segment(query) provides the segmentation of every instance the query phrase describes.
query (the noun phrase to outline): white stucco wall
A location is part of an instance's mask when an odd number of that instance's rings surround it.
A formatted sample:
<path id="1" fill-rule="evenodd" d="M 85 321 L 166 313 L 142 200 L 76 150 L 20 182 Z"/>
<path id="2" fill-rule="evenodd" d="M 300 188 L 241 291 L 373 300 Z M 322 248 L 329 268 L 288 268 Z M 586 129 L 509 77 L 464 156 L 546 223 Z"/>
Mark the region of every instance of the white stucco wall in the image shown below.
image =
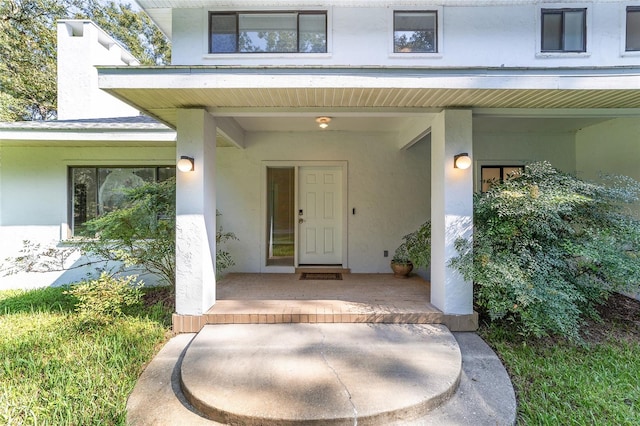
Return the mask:
<path id="1" fill-rule="evenodd" d="M 119 144 L 98 146 L 79 143 L 72 146 L 45 146 L 37 144 L 22 143 L 1 146 L 0 185 L 0 263 L 8 257 L 14 257 L 22 247 L 22 240 L 28 240 L 40 243 L 44 246 L 56 245 L 66 237 L 68 217 L 68 166 L 77 166 L 171 165 L 175 163 L 175 145 L 168 143 L 162 146 L 123 146 Z M 80 269 L 64 273 L 30 274 L 27 279 L 24 274 L 4 276 L 0 273 L 0 289 L 25 286 L 34 287 L 72 282 L 84 278 L 87 270 Z"/>
<path id="2" fill-rule="evenodd" d="M 345 133 L 328 131 L 312 133 L 252 133 L 247 135 L 246 149 L 218 148 L 217 160 L 218 164 L 217 207 L 223 214 L 219 221 L 225 230 L 234 232 L 239 240 L 227 244 L 236 262 L 235 271 L 262 272 L 265 264 L 262 237 L 266 217 L 261 203 L 264 160 L 279 160 L 300 162 L 303 166 L 305 161 L 348 161 L 348 204 L 348 265 L 353 272 L 388 273 L 391 257 L 402 236 L 412 231 L 430 216 L 430 160 L 429 143 L 422 141 L 405 151 L 398 150 L 393 134 L 359 133 Z M 384 250 L 389 250 L 389 257 L 383 257 Z"/>
<path id="3" fill-rule="evenodd" d="M 359 7 L 333 6 L 321 1 L 312 5 L 294 2 L 276 1 L 270 3 L 267 10 L 328 10 L 328 54 L 272 54 L 208 55 L 208 11 L 261 10 L 254 2 L 235 1 L 233 6 L 211 8 L 173 9 L 172 19 L 173 65 L 323 65 L 350 66 L 361 65 L 459 67 L 554 67 L 636 65 L 640 54 L 624 52 L 625 30 L 625 11 L 629 1 L 585 2 L 515 2 L 510 5 L 481 1 L 477 6 L 469 2 L 414 2 L 398 1 L 385 7 L 378 2 L 369 5 L 360 1 Z M 540 53 L 540 10 L 542 8 L 587 8 L 587 53 Z M 394 54 L 392 45 L 393 17 L 393 10 L 436 10 L 439 16 L 439 52 L 435 54 Z"/>
<path id="4" fill-rule="evenodd" d="M 575 132 L 506 132 L 497 127 L 494 131 L 474 132 L 474 165 L 514 165 L 543 160 L 549 161 L 552 165 L 560 170 L 573 173 L 576 169 L 575 150 Z M 480 181 L 477 174 L 475 185 Z M 479 174 L 479 166 L 475 171 Z"/>
<path id="5" fill-rule="evenodd" d="M 640 168 L 638 164 L 640 157 L 640 118 L 618 118 L 582 129 L 577 132 L 576 155 L 576 169 L 580 176 L 589 179 L 597 179 L 601 172 L 613 174 L 626 175 L 640 181 Z"/>

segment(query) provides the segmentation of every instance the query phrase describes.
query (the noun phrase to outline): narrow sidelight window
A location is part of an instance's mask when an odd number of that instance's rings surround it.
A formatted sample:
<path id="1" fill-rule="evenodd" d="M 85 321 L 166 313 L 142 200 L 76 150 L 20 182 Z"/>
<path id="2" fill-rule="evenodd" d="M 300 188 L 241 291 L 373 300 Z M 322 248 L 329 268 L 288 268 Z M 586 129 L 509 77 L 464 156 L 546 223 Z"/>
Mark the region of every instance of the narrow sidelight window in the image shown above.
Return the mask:
<path id="1" fill-rule="evenodd" d="M 631 7 L 627 7 L 626 14 L 626 51 L 640 51 L 640 6 L 635 6 Z"/>
<path id="2" fill-rule="evenodd" d="M 396 11 L 394 14 L 394 52 L 399 53 L 437 53 L 437 11 Z"/>
<path id="3" fill-rule="evenodd" d="M 327 49 L 327 25 L 326 12 L 252 12 L 210 13 L 210 53 L 325 53 Z"/>
<path id="4" fill-rule="evenodd" d="M 544 52 L 586 52 L 586 9 L 542 9 L 542 37 L 541 50 Z"/>
<path id="5" fill-rule="evenodd" d="M 295 172 L 293 167 L 267 167 L 267 216 L 266 220 L 267 232 L 267 253 L 266 264 L 274 266 L 294 266 L 295 231 L 295 223 L 296 217 L 294 213 L 295 205 Z"/>

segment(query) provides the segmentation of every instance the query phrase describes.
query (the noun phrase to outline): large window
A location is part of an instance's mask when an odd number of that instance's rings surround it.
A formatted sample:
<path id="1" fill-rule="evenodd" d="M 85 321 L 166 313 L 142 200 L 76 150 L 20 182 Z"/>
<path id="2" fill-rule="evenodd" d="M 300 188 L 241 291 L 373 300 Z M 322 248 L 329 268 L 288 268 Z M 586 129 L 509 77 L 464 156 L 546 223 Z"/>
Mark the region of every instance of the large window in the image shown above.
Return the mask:
<path id="1" fill-rule="evenodd" d="M 327 25 L 326 12 L 320 11 L 307 11 L 303 12 L 249 12 L 227 13 L 210 13 L 210 53 L 323 53 L 327 52 Z"/>
<path id="2" fill-rule="evenodd" d="M 640 51 L 640 6 L 635 6 L 631 7 L 627 7 L 626 14 L 626 51 Z"/>
<path id="3" fill-rule="evenodd" d="M 437 53 L 437 11 L 394 11 L 394 52 L 399 53 Z"/>
<path id="4" fill-rule="evenodd" d="M 88 221 L 122 206 L 125 199 L 124 190 L 137 187 L 147 182 L 162 181 L 175 176 L 175 167 L 70 167 L 71 207 L 71 227 L 73 236 L 90 236 L 85 225 Z"/>
<path id="5" fill-rule="evenodd" d="M 541 50 L 544 52 L 586 52 L 586 9 L 542 9 L 541 24 L 542 22 L 542 35 Z"/>

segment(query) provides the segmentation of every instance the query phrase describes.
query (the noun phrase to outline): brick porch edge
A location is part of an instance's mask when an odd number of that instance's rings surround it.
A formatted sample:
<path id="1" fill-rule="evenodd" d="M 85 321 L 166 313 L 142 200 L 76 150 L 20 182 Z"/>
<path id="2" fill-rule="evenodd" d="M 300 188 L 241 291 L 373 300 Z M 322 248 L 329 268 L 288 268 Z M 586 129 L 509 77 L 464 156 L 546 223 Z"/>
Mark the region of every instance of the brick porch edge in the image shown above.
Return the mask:
<path id="1" fill-rule="evenodd" d="M 356 314 L 350 313 L 329 313 L 325 314 L 317 313 L 312 314 L 296 313 L 283 314 L 265 313 L 219 314 L 209 313 L 198 316 L 173 314 L 172 319 L 174 334 L 199 332 L 206 324 L 265 324 L 288 323 L 379 323 L 402 324 L 444 324 L 451 332 L 466 331 L 475 331 L 478 327 L 478 314 L 474 310 L 473 314 L 463 315 L 450 315 L 439 313 L 370 313 L 366 314 L 360 313 Z"/>

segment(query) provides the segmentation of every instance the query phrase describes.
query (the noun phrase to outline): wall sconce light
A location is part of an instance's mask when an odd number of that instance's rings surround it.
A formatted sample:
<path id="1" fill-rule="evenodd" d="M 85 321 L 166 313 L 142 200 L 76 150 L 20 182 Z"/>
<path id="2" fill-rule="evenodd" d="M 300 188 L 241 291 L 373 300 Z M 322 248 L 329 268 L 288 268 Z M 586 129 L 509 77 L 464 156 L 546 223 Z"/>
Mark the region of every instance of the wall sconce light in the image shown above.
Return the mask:
<path id="1" fill-rule="evenodd" d="M 329 124 L 328 124 L 331 120 L 331 118 L 330 117 L 322 116 L 316 118 L 316 122 L 319 123 L 319 127 L 323 129 L 325 129 L 327 128 Z"/>
<path id="2" fill-rule="evenodd" d="M 181 156 L 177 163 L 177 168 L 182 172 L 187 172 L 194 171 L 194 158 L 187 156 Z"/>
<path id="3" fill-rule="evenodd" d="M 454 156 L 454 168 L 462 169 L 466 169 L 470 167 L 472 163 L 471 158 L 470 158 L 468 153 L 461 153 Z"/>

